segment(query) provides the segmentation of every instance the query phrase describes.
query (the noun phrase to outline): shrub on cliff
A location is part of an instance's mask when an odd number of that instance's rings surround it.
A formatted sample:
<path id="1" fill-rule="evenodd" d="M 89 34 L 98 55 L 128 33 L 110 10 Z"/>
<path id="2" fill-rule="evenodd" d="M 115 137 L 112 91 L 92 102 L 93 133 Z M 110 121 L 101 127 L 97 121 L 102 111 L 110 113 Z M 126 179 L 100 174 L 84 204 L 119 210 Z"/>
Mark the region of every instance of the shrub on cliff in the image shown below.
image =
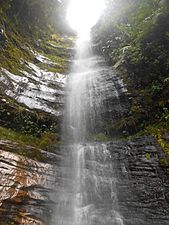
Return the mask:
<path id="1" fill-rule="evenodd" d="M 123 125 L 122 126 L 122 121 L 117 123 L 121 123 L 122 131 L 127 124 L 129 131 L 136 132 L 150 124 L 158 123 L 163 121 L 168 126 L 163 115 L 167 118 L 166 112 L 169 112 L 168 108 L 169 100 L 168 78 L 169 70 L 169 2 L 165 0 L 141 0 L 137 1 L 133 0 L 115 1 L 108 0 L 108 8 L 105 14 L 93 30 L 93 39 L 96 45 L 96 50 L 106 58 L 108 63 L 114 67 L 128 85 L 128 89 L 133 97 L 130 112 Z M 140 110 L 132 110 L 136 108 Z"/>

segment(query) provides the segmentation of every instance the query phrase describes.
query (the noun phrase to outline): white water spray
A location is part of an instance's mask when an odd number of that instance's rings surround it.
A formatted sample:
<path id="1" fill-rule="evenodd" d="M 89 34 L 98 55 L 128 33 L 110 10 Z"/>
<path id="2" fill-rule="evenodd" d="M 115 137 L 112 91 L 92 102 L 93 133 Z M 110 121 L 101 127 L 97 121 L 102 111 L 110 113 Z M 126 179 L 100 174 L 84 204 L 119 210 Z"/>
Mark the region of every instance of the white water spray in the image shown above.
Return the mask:
<path id="1" fill-rule="evenodd" d="M 124 225 L 120 215 L 117 210 L 116 183 L 111 162 L 111 157 L 106 144 L 89 143 L 88 141 L 97 131 L 96 127 L 101 121 L 102 102 L 111 94 L 118 95 L 114 84 L 107 89 L 105 85 L 107 77 L 110 81 L 111 71 L 107 68 L 98 64 L 100 60 L 103 64 L 103 60 L 93 55 L 90 41 L 86 39 L 86 35 L 95 21 L 95 19 L 92 19 L 92 23 L 84 26 L 84 30 L 80 28 L 83 27 L 84 17 L 82 20 L 80 13 L 84 9 L 79 4 L 80 0 L 73 0 L 71 1 L 79 5 L 80 9 L 77 13 L 79 22 L 78 24 L 72 17 L 73 26 L 78 30 L 80 40 L 76 46 L 76 55 L 68 81 L 66 90 L 67 96 L 64 121 L 63 138 L 64 146 L 62 147 L 61 174 L 60 187 L 56 198 L 57 204 L 52 225 Z M 84 0 L 88 4 L 89 10 L 91 5 L 92 1 Z M 72 11 L 70 11 L 68 15 L 69 19 Z M 86 12 L 85 17 L 86 19 L 88 12 Z M 98 1 L 93 1 L 98 5 Z"/>

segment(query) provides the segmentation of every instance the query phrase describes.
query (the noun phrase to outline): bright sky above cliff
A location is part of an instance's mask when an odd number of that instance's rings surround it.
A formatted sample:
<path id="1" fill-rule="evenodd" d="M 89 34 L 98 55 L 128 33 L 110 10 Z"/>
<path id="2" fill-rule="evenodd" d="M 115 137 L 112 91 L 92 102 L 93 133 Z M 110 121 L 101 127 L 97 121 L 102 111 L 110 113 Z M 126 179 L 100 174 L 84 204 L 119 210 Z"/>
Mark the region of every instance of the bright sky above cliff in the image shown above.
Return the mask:
<path id="1" fill-rule="evenodd" d="M 70 0 L 70 4 L 68 8 L 67 15 L 67 19 L 71 27 L 77 31 L 79 36 L 82 38 L 84 38 L 88 36 L 90 32 L 90 29 L 95 25 L 99 18 L 101 14 L 105 7 L 105 0 Z"/>

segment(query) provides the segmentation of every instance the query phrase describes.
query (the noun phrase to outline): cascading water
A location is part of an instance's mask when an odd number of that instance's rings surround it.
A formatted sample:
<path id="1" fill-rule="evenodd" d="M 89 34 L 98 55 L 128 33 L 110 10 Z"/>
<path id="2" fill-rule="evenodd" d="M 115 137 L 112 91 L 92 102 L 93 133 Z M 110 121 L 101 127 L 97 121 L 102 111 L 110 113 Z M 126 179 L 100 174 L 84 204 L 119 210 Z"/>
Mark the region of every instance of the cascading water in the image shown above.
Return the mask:
<path id="1" fill-rule="evenodd" d="M 96 132 L 96 127 L 101 125 L 101 112 L 103 112 L 103 103 L 111 94 L 118 98 L 115 85 L 108 85 L 103 88 L 104 82 L 112 76 L 109 69 L 102 65 L 102 60 L 98 57 L 93 56 L 89 41 L 87 41 L 76 45 L 77 53 L 72 68 L 72 72 L 70 75 L 67 86 L 67 102 L 65 112 L 63 135 L 63 141 L 64 145 L 61 150 L 62 154 L 62 159 L 60 163 L 61 172 L 60 176 L 57 174 L 60 178 L 56 197 L 57 205 L 55 210 L 55 214 L 52 225 L 123 225 L 123 222 L 119 213 L 116 194 L 116 180 L 111 161 L 111 157 L 106 144 L 96 143 L 89 143 L 89 139 L 91 140 L 92 134 Z"/>

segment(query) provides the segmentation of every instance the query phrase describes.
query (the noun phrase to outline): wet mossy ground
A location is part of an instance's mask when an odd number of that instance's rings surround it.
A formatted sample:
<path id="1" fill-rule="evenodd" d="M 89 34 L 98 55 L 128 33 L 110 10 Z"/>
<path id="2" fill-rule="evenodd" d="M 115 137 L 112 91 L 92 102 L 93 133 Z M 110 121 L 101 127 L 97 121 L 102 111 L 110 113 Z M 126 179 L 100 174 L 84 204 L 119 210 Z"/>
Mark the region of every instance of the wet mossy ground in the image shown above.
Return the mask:
<path id="1" fill-rule="evenodd" d="M 11 72 L 12 73 L 17 74 L 21 74 L 21 70 L 23 70 L 26 68 L 23 62 L 26 61 L 30 61 L 33 59 L 33 55 L 30 53 L 29 49 L 29 45 L 25 39 L 19 35 L 16 31 L 12 30 L 8 30 L 10 31 L 5 31 L 5 38 L 6 36 L 4 43 L 0 43 L 0 50 L 1 48 L 0 55 L 0 67 L 4 68 Z"/>
<path id="2" fill-rule="evenodd" d="M 70 38 L 64 38 L 58 35 L 59 42 L 52 36 L 47 39 L 43 39 L 35 41 L 32 44 L 30 39 L 23 37 L 15 30 L 14 31 L 12 27 L 11 30 L 5 30 L 4 37 L 0 36 L 0 49 L 1 49 L 0 54 L 0 67 L 4 68 L 13 74 L 22 75 L 22 71 L 29 70 L 26 66 L 26 62 L 31 62 L 36 64 L 47 71 L 59 73 L 67 73 L 70 66 L 70 60 L 72 56 L 72 52 L 73 43 Z M 38 62 L 35 57 L 34 52 L 37 52 L 41 54 L 51 60 L 51 64 L 46 64 Z M 1 40 L 3 37 L 5 40 Z"/>
<path id="3" fill-rule="evenodd" d="M 43 149 L 44 150 L 45 150 L 51 145 L 55 143 L 59 143 L 58 137 L 57 137 L 56 133 L 49 132 L 42 135 L 39 138 L 32 135 L 26 134 L 24 134 L 20 132 L 16 132 L 11 129 L 3 128 L 5 127 L 0 127 L 0 138 L 4 140 L 8 140 L 10 141 L 17 142 L 21 148 L 27 145 L 30 146 Z"/>
<path id="4" fill-rule="evenodd" d="M 52 63 L 53 61 L 53 65 L 46 65 L 43 63 L 38 63 L 38 66 L 41 68 L 46 70 L 50 72 L 58 73 L 67 74 L 70 68 L 70 66 L 71 60 L 73 56 L 74 38 L 72 37 L 63 37 L 58 34 L 53 34 L 50 39 L 49 39 L 44 42 L 45 41 L 40 41 L 36 43 L 36 48 L 40 54 L 41 54 L 51 60 Z"/>

